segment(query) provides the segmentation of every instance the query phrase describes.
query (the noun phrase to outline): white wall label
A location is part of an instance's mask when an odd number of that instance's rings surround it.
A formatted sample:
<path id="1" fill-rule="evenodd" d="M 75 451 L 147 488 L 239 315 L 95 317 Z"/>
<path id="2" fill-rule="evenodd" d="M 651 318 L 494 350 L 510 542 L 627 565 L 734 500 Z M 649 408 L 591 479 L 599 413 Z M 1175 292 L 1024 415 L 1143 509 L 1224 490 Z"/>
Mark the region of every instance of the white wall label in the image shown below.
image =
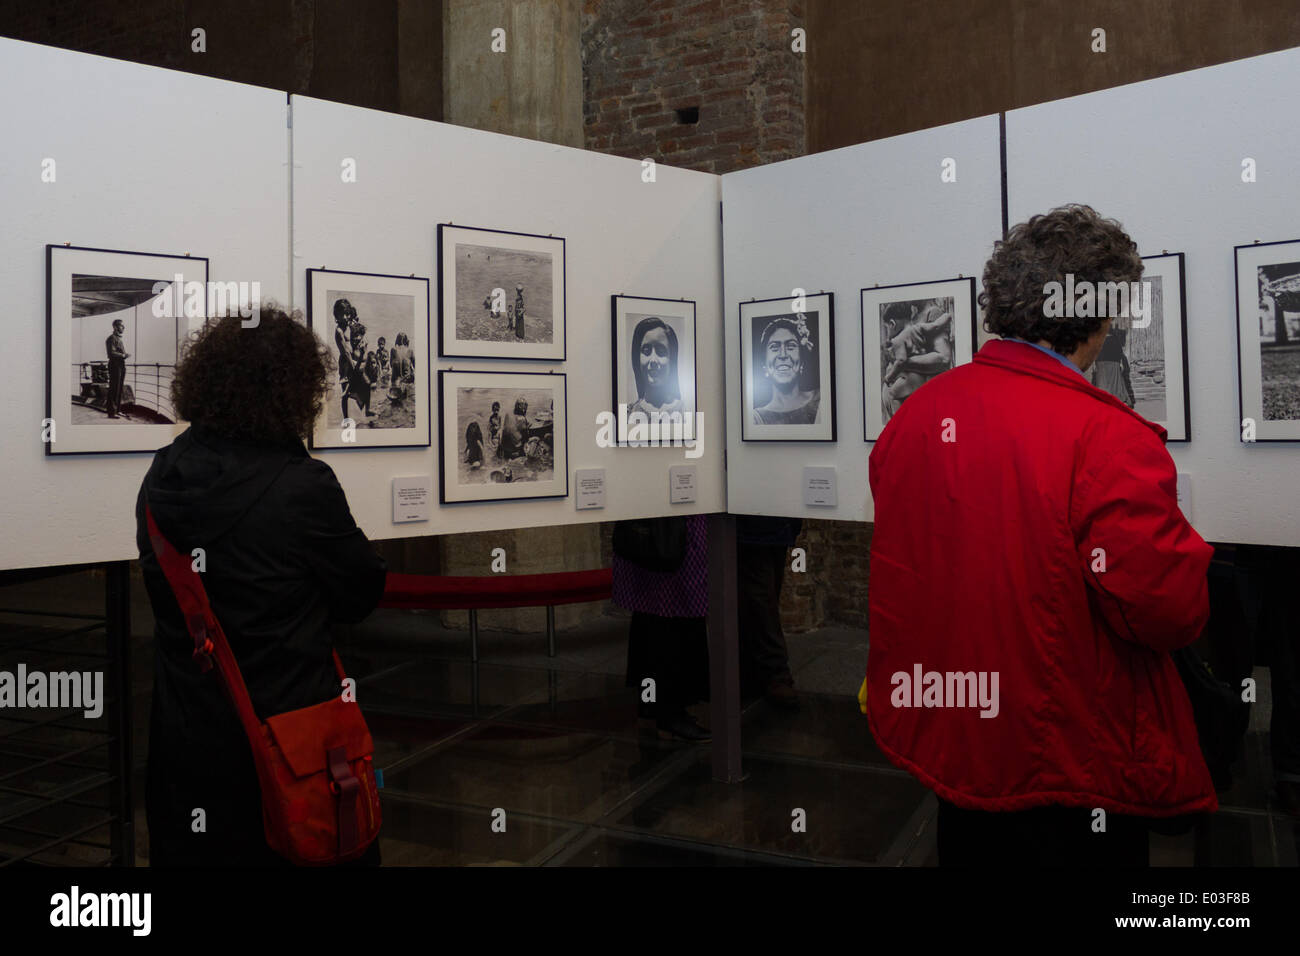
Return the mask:
<path id="1" fill-rule="evenodd" d="M 697 476 L 695 466 L 672 466 L 669 470 L 670 494 L 670 503 L 696 502 Z"/>
<path id="2" fill-rule="evenodd" d="M 605 469 L 579 469 L 575 471 L 575 509 L 580 510 L 601 509 L 605 507 Z"/>
<path id="3" fill-rule="evenodd" d="M 392 490 L 393 522 L 397 523 L 429 520 L 430 515 L 430 504 L 432 496 L 432 475 L 393 477 Z"/>
<path id="4" fill-rule="evenodd" d="M 1177 502 L 1184 517 L 1189 523 L 1193 521 L 1191 478 L 1189 473 L 1177 473 L 1176 493 Z"/>
<path id="5" fill-rule="evenodd" d="M 832 467 L 805 467 L 803 471 L 804 487 L 804 504 L 810 506 L 818 506 L 837 507 L 836 469 Z"/>

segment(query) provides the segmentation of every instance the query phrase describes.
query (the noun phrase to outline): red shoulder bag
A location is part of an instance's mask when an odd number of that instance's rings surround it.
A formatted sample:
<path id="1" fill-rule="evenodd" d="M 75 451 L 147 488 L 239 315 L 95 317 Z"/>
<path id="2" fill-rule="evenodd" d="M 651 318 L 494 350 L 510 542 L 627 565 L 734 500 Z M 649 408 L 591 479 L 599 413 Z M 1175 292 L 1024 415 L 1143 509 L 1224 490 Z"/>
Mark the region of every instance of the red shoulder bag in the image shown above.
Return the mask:
<path id="1" fill-rule="evenodd" d="M 225 693 L 236 711 L 250 743 L 260 784 L 265 836 L 270 848 L 297 865 L 310 866 L 343 863 L 361 856 L 378 835 L 382 817 L 372 760 L 373 742 L 357 702 L 345 702 L 340 695 L 322 703 L 258 720 L 241 673 L 223 631 L 212 610 L 202 582 L 190 563 L 163 537 L 147 504 L 147 527 L 153 550 L 171 587 L 195 644 L 194 657 L 205 673 L 215 665 Z M 346 677 L 336 651 L 334 663 L 341 681 Z"/>

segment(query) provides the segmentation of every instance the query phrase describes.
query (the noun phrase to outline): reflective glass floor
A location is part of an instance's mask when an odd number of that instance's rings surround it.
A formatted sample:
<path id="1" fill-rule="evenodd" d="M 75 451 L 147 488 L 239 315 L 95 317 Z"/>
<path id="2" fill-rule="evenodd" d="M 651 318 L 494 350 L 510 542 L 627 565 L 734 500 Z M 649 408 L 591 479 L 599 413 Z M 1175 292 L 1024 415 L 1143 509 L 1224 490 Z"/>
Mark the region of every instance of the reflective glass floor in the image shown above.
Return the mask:
<path id="1" fill-rule="evenodd" d="M 746 701 L 742 719 L 744 782 L 728 786 L 711 780 L 710 745 L 661 741 L 636 719 L 636 692 L 624 686 L 627 619 L 613 610 L 557 637 L 557 657 L 546 657 L 540 611 L 537 634 L 480 633 L 480 664 L 470 664 L 468 634 L 440 627 L 437 614 L 378 612 L 352 635 L 344 659 L 359 678 L 359 697 L 367 713 L 385 779 L 385 829 L 382 847 L 385 865 L 676 866 L 935 865 L 935 799 L 920 784 L 888 763 L 875 746 L 855 698 L 867 654 L 862 632 L 831 628 L 787 638 L 801 706 L 795 711 L 778 710 L 764 700 Z M 1221 796 L 1224 807 L 1203 830 L 1178 837 L 1151 837 L 1153 866 L 1296 865 L 1300 823 L 1270 807 L 1266 722 L 1248 735 L 1232 791 Z M 795 833 L 792 815 L 801 810 L 806 827 Z M 707 725 L 708 706 L 692 710 Z"/>
<path id="2" fill-rule="evenodd" d="M 607 608 L 582 625 L 558 633 L 556 658 L 546 657 L 543 611 L 538 608 L 536 633 L 480 633 L 480 663 L 472 666 L 467 632 L 442 627 L 436 613 L 379 611 L 355 630 L 341 648 L 376 743 L 375 764 L 384 771 L 384 865 L 668 866 L 935 865 L 935 800 L 929 792 L 885 760 L 876 748 L 854 698 L 867 657 L 863 632 L 835 627 L 787 637 L 801 707 L 780 711 L 762 700 L 746 702 L 742 718 L 744 781 L 734 785 L 711 780 L 710 745 L 663 741 L 636 720 L 636 692 L 624 686 L 627 618 Z M 1273 806 L 1268 745 L 1268 671 L 1256 670 L 1261 693 L 1230 791 L 1220 795 L 1222 809 L 1202 830 L 1178 837 L 1151 837 L 1153 866 L 1295 866 L 1300 845 L 1300 822 Z M 152 616 L 138 579 L 132 601 L 137 860 L 147 866 L 148 838 L 143 806 L 152 670 Z M 63 584 L 55 594 L 26 594 L 28 605 L 50 597 L 63 610 L 102 610 L 102 583 L 80 596 Z M 802 833 L 791 827 L 797 810 L 807 822 Z M 707 725 L 709 707 L 700 704 L 693 712 Z"/>

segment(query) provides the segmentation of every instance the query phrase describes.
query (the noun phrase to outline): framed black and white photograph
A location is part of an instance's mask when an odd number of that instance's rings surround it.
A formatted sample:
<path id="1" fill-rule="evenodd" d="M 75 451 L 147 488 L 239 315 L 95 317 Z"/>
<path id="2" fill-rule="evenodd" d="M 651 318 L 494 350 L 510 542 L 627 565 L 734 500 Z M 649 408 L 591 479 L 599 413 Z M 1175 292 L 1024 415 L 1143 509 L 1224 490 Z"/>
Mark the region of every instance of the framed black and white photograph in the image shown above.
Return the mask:
<path id="1" fill-rule="evenodd" d="M 788 297 L 742 302 L 740 306 L 740 340 L 742 399 L 742 441 L 836 441 L 836 431 L 833 293 L 817 293 L 796 298 Z"/>
<path id="2" fill-rule="evenodd" d="M 208 259 L 200 257 L 46 245 L 47 307 L 46 415 L 53 440 L 45 442 L 46 454 L 152 452 L 167 444 L 186 427 L 171 405 L 171 382 L 187 336 L 203 326 L 207 305 Z"/>
<path id="3" fill-rule="evenodd" d="M 441 502 L 445 503 L 563 497 L 568 495 L 566 378 L 564 374 L 544 373 L 440 370 L 439 376 Z"/>
<path id="4" fill-rule="evenodd" d="M 639 440 L 694 439 L 696 418 L 696 303 L 688 300 L 612 295 L 611 300 L 613 354 L 612 359 L 613 407 L 618 423 L 617 441 L 620 445 L 629 442 L 629 430 L 634 444 Z"/>
<path id="5" fill-rule="evenodd" d="M 1166 253 L 1158 256 L 1143 257 L 1142 295 L 1144 299 L 1141 309 L 1114 317 L 1102 350 L 1085 375 L 1093 385 L 1112 394 L 1145 418 L 1166 428 L 1169 441 L 1190 441 L 1189 400 L 1187 382 L 1184 258 L 1183 253 Z"/>
<path id="6" fill-rule="evenodd" d="M 476 357 L 562 361 L 566 356 L 565 321 L 565 240 L 561 238 L 439 223 L 437 235 L 439 268 L 439 355 L 447 357 Z"/>
<path id="7" fill-rule="evenodd" d="M 1239 397 L 1242 441 L 1248 440 L 1252 422 L 1254 441 L 1300 441 L 1300 240 L 1235 246 L 1238 333 Z"/>
<path id="8" fill-rule="evenodd" d="M 309 443 L 313 449 L 394 447 L 428 447 L 431 443 L 429 343 L 429 279 L 321 269 L 308 269 L 307 274 L 308 321 L 317 336 L 325 342 L 337 367 Z"/>
<path id="9" fill-rule="evenodd" d="M 973 358 L 976 314 L 974 277 L 881 286 L 861 289 L 862 363 L 865 441 L 874 441 L 908 396 L 934 377 Z"/>

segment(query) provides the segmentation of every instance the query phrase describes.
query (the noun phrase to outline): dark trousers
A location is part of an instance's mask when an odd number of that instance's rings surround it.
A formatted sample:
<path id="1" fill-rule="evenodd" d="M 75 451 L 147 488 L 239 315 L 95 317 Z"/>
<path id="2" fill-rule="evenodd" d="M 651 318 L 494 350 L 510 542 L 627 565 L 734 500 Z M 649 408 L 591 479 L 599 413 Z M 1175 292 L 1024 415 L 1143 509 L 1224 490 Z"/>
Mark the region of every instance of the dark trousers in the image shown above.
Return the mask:
<path id="1" fill-rule="evenodd" d="M 1106 813 L 1106 832 L 1093 832 L 1093 811 L 1087 808 L 1046 807 L 1003 813 L 964 809 L 940 799 L 937 829 L 939 866 L 968 867 L 1145 867 L 1149 865 L 1149 832 L 1144 819 Z"/>
<path id="2" fill-rule="evenodd" d="M 689 705 L 709 698 L 709 667 L 706 622 L 705 618 L 670 618 L 636 612 L 633 616 L 629 633 L 626 685 L 638 689 L 638 716 L 666 723 L 680 716 Z M 648 678 L 654 681 L 654 701 L 647 701 L 643 682 Z"/>
<path id="3" fill-rule="evenodd" d="M 108 366 L 109 378 L 108 393 L 106 401 L 106 412 L 111 415 L 119 413 L 124 389 L 125 369 L 125 361 L 117 359 L 109 360 Z"/>
<path id="4" fill-rule="evenodd" d="M 780 597 L 786 565 L 787 549 L 780 545 L 763 545 L 743 544 L 738 547 L 738 571 L 737 590 L 742 674 L 759 689 L 774 680 L 790 680 L 788 653 L 781 622 Z"/>

